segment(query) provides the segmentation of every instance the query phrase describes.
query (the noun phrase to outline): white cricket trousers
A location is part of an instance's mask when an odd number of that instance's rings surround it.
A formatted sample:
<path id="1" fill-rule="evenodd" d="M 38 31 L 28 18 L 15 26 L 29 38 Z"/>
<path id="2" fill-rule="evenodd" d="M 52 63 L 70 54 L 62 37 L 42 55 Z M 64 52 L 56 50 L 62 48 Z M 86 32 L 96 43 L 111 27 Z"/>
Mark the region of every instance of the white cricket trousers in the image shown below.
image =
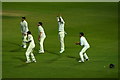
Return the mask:
<path id="1" fill-rule="evenodd" d="M 34 58 L 33 50 L 35 46 L 36 45 L 29 45 L 29 48 L 28 46 L 27 50 L 25 54 L 26 54 L 27 61 L 31 61 L 30 58 L 31 55 L 32 61 L 36 61 L 35 56 Z"/>
<path id="2" fill-rule="evenodd" d="M 83 62 L 85 61 L 83 60 L 88 59 L 88 57 L 86 53 L 85 53 L 90 46 L 84 46 L 82 50 L 81 50 L 79 54 L 82 62 Z M 85 59 L 84 59 L 84 58 L 85 58 Z"/>
<path id="3" fill-rule="evenodd" d="M 40 51 L 43 52 L 44 52 L 44 48 L 43 44 L 46 37 L 41 37 L 40 40 L 39 45 L 40 43 Z"/>
<path id="4" fill-rule="evenodd" d="M 65 34 L 64 32 L 59 32 L 59 37 L 61 49 L 62 50 L 60 51 L 65 50 L 64 40 Z"/>
<path id="5" fill-rule="evenodd" d="M 27 34 L 22 34 L 22 45 L 25 46 L 26 46 L 25 40 L 26 42 L 27 40 Z"/>

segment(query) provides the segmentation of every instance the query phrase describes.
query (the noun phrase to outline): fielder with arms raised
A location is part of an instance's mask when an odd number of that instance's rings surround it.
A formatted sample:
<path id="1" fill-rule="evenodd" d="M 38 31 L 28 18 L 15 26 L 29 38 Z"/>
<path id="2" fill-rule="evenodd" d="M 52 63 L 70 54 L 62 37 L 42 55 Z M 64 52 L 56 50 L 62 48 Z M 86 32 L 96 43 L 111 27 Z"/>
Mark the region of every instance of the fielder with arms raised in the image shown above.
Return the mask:
<path id="1" fill-rule="evenodd" d="M 60 53 L 63 53 L 65 50 L 64 40 L 65 34 L 66 33 L 64 29 L 65 22 L 64 21 L 62 17 L 61 16 L 57 16 L 58 26 L 58 33 L 59 31 L 58 35 L 59 33 L 59 37 L 61 48 Z"/>

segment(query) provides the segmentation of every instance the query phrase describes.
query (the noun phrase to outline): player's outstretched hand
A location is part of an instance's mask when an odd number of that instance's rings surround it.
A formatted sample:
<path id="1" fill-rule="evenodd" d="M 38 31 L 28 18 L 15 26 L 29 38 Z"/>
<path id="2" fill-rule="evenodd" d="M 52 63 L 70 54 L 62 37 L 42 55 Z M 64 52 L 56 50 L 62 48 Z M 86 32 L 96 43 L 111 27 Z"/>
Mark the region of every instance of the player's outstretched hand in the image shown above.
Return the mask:
<path id="1" fill-rule="evenodd" d="M 74 44 L 79 45 L 80 45 L 80 42 L 77 42 Z"/>

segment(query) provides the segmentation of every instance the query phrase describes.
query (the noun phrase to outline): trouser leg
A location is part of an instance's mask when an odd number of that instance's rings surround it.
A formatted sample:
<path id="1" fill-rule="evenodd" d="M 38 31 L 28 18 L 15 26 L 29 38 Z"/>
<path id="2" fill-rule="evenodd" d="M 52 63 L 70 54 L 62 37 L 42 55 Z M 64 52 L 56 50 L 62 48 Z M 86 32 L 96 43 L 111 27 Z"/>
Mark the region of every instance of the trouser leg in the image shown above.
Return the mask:
<path id="1" fill-rule="evenodd" d="M 83 47 L 83 48 L 80 52 L 79 54 L 82 62 L 84 62 L 84 56 L 83 58 L 84 54 L 88 48 L 87 47 Z M 85 53 L 85 56 L 87 59 L 88 55 L 87 57 Z"/>
<path id="2" fill-rule="evenodd" d="M 29 46 L 25 54 L 26 56 L 27 61 L 30 61 L 30 54 L 32 50 L 33 49 Z"/>
<path id="3" fill-rule="evenodd" d="M 86 53 L 82 54 L 84 55 L 85 59 L 88 59 L 88 55 Z"/>
<path id="4" fill-rule="evenodd" d="M 36 61 L 35 57 L 33 53 L 31 53 L 31 55 L 32 61 Z"/>
<path id="5" fill-rule="evenodd" d="M 26 45 L 25 41 L 27 40 L 27 35 L 23 35 L 22 41 L 23 39 L 22 44 L 23 45 L 25 46 Z"/>
<path id="6" fill-rule="evenodd" d="M 84 62 L 84 60 L 83 53 L 81 51 L 79 54 L 82 62 Z"/>
<path id="7" fill-rule="evenodd" d="M 61 51 L 65 49 L 64 40 L 64 32 L 60 33 L 59 34 L 60 41 Z"/>
<path id="8" fill-rule="evenodd" d="M 43 51 L 44 53 L 44 46 L 43 48 L 44 39 L 46 38 L 41 38 L 40 41 L 40 51 Z"/>

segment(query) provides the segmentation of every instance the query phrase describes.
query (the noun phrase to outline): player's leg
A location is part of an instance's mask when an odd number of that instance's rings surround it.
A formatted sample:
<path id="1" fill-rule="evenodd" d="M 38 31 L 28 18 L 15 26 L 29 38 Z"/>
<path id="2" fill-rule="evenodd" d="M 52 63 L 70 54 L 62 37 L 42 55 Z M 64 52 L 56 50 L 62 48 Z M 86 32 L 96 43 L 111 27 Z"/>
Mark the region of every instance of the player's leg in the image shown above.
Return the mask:
<path id="1" fill-rule="evenodd" d="M 62 32 L 59 34 L 60 38 L 60 42 L 61 48 L 60 53 L 61 53 L 65 50 L 64 47 L 65 49 L 64 40 L 64 33 Z"/>
<path id="2" fill-rule="evenodd" d="M 33 53 L 33 48 L 31 52 L 31 57 L 33 62 L 37 62 L 36 61 L 35 57 Z"/>
<path id="3" fill-rule="evenodd" d="M 79 62 L 84 62 L 84 58 L 83 53 L 88 49 L 85 47 L 84 46 L 82 50 L 81 50 L 79 54 L 81 59 Z"/>
<path id="4" fill-rule="evenodd" d="M 44 49 L 43 44 L 45 38 L 40 38 L 40 48 L 39 53 L 44 53 Z"/>
<path id="5" fill-rule="evenodd" d="M 32 61 L 30 59 L 31 47 L 29 46 L 25 54 L 26 55 L 26 59 L 27 59 L 26 63 L 30 63 Z"/>
<path id="6" fill-rule="evenodd" d="M 27 47 L 25 42 L 27 39 L 27 35 L 25 34 L 23 34 L 23 41 L 22 42 L 23 48 L 26 48 Z"/>
<path id="7" fill-rule="evenodd" d="M 85 52 L 83 55 L 84 56 L 86 61 L 89 60 L 88 56 Z"/>

